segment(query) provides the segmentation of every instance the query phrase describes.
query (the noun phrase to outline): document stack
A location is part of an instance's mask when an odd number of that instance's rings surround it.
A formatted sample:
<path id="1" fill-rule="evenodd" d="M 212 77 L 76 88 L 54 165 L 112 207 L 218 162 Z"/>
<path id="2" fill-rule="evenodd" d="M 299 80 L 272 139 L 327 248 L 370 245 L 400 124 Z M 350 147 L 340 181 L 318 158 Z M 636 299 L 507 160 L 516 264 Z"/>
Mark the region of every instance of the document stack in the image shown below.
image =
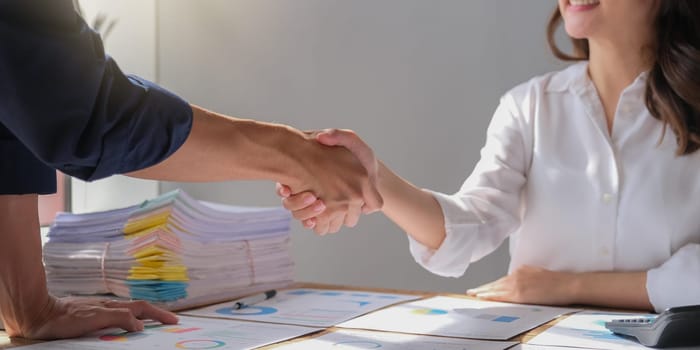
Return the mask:
<path id="1" fill-rule="evenodd" d="M 253 208 L 224 205 L 195 200 L 180 189 L 134 206 L 108 211 L 84 214 L 59 213 L 51 227 L 43 250 L 49 288 L 54 295 L 80 295 L 111 294 L 122 298 L 147 300 L 173 310 L 226 300 L 259 291 L 287 286 L 292 282 L 293 264 L 289 249 L 290 214 L 282 208 Z"/>

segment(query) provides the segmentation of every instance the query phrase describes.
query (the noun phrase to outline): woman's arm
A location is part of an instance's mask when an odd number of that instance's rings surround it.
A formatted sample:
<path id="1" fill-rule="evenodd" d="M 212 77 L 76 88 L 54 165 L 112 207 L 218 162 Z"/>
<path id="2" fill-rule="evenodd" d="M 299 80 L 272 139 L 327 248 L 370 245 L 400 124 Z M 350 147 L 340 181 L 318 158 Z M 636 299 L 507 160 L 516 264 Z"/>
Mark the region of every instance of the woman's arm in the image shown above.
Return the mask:
<path id="1" fill-rule="evenodd" d="M 586 272 L 576 273 L 551 271 L 531 266 L 523 266 L 505 277 L 477 288 L 467 291 L 470 295 L 487 299 L 514 302 L 556 305 L 581 304 L 618 308 L 663 311 L 669 307 L 700 304 L 700 244 L 688 243 L 677 251 L 663 264 L 648 271 L 610 272 Z"/>
<path id="2" fill-rule="evenodd" d="M 574 304 L 593 305 L 629 309 L 644 310 L 653 310 L 646 288 L 646 272 L 587 272 L 583 273 L 579 273 L 574 278 Z"/>
<path id="3" fill-rule="evenodd" d="M 519 303 L 554 305 L 570 305 L 574 304 L 591 305 L 626 309 L 647 310 L 653 310 L 646 288 L 646 272 L 586 272 L 578 273 L 553 271 L 531 266 L 523 266 L 508 275 L 490 283 L 467 291 L 468 295 L 490 300 Z"/>
<path id="4" fill-rule="evenodd" d="M 396 174 L 384 164 L 380 162 L 379 169 L 378 187 L 384 201 L 382 212 L 415 240 L 430 249 L 436 250 L 440 247 L 446 236 L 444 218 L 443 213 L 439 204 L 433 195 L 413 185 Z"/>

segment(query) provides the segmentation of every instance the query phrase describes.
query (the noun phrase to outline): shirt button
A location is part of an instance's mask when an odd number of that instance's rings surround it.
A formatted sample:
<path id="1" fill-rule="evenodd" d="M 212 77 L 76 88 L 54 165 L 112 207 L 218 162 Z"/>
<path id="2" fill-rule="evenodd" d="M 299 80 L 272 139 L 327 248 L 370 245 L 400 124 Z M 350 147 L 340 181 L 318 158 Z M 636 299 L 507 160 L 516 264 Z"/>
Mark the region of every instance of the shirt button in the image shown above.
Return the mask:
<path id="1" fill-rule="evenodd" d="M 602 196 L 602 201 L 607 204 L 611 202 L 613 198 L 613 195 L 609 193 L 604 193 Z"/>
<path id="2" fill-rule="evenodd" d="M 600 250 L 600 254 L 603 256 L 608 256 L 610 253 L 609 249 L 605 247 L 602 247 Z"/>

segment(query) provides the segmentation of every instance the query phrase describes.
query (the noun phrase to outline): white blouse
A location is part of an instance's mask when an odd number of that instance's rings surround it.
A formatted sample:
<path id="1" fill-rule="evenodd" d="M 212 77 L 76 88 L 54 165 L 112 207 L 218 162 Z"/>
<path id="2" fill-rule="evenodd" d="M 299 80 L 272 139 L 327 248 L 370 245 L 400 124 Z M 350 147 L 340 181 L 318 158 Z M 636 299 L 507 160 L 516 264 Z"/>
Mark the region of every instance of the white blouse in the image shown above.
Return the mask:
<path id="1" fill-rule="evenodd" d="M 596 90 L 587 73 L 587 62 L 581 62 L 561 71 L 537 77 L 515 88 L 503 96 L 487 132 L 487 140 L 478 163 L 459 191 L 452 195 L 432 192 L 442 208 L 446 223 L 446 238 L 439 249 L 432 250 L 409 238 L 411 252 L 418 263 L 435 274 L 459 278 L 470 264 L 493 251 L 510 236 L 511 271 L 525 264 L 558 271 L 647 271 L 647 292 L 656 311 L 679 305 L 700 304 L 700 151 L 684 156 L 675 156 L 676 139 L 669 127 L 659 142 L 663 132 L 662 123 L 649 114 L 644 102 L 646 74 L 642 74 L 622 92 L 616 111 L 612 133 L 608 132 L 603 108 Z"/>

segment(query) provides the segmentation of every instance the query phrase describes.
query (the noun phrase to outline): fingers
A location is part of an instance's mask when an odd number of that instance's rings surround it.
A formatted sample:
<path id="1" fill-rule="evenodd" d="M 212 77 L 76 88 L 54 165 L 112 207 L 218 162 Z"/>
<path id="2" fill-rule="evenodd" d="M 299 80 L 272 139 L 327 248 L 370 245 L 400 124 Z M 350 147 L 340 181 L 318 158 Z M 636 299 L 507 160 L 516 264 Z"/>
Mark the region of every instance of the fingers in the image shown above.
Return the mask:
<path id="1" fill-rule="evenodd" d="M 328 233 L 328 231 L 330 223 L 330 219 L 328 218 L 323 218 L 317 217 L 316 219 L 316 223 L 313 229 L 316 234 L 320 235 L 324 235 Z"/>
<path id="2" fill-rule="evenodd" d="M 380 210 L 383 206 L 383 199 L 376 187 L 376 175 L 377 162 L 373 150 L 359 137 L 353 132 L 349 130 L 329 129 L 316 135 L 317 141 L 325 145 L 332 146 L 341 146 L 345 147 L 355 155 L 368 172 L 370 176 L 370 186 L 363 191 L 363 199 L 365 204 L 362 210 L 366 215 Z"/>
<path id="3" fill-rule="evenodd" d="M 345 129 L 328 129 L 316 134 L 316 140 L 320 143 L 329 146 L 343 146 L 352 152 L 368 170 L 372 169 L 376 160 L 372 149 L 353 131 Z"/>
<path id="4" fill-rule="evenodd" d="M 166 324 L 174 324 L 178 323 L 178 319 L 176 315 L 170 312 L 154 306 L 148 302 L 142 301 L 132 301 L 128 302 L 116 301 L 112 301 L 104 305 L 107 307 L 125 309 L 129 310 L 133 316 L 139 319 L 151 319 Z"/>
<path id="5" fill-rule="evenodd" d="M 331 221 L 330 221 L 328 233 L 337 233 L 342 227 L 344 223 L 346 215 L 344 213 L 340 213 L 336 215 L 335 215 Z"/>
<path id="6" fill-rule="evenodd" d="M 315 134 L 315 137 L 318 142 L 327 146 L 331 146 L 342 145 L 340 136 L 341 132 L 337 129 L 325 129 Z"/>
<path id="7" fill-rule="evenodd" d="M 503 279 L 504 278 L 500 278 L 500 279 L 487 283 L 478 287 L 467 290 L 466 293 L 467 295 L 474 296 L 480 293 L 484 293 L 493 290 L 498 287 Z"/>
<path id="8" fill-rule="evenodd" d="M 276 183 L 276 191 L 277 195 L 283 198 L 287 198 L 287 197 L 291 196 L 291 190 L 288 186 L 278 183 Z"/>
<path id="9" fill-rule="evenodd" d="M 362 207 L 355 205 L 351 205 L 347 213 L 346 212 L 345 218 L 344 225 L 348 227 L 355 227 L 357 224 L 359 220 L 362 213 Z"/>
<path id="10" fill-rule="evenodd" d="M 292 216 L 296 219 L 302 221 L 310 219 L 316 217 L 324 212 L 326 209 L 325 203 L 320 200 L 317 200 L 311 205 L 302 209 L 292 211 Z"/>
<path id="11" fill-rule="evenodd" d="M 372 213 L 381 210 L 383 206 L 383 199 L 380 193 L 375 186 L 371 186 L 363 192 L 363 198 L 365 203 L 362 208 L 362 211 L 366 214 Z"/>
<path id="12" fill-rule="evenodd" d="M 490 292 L 485 292 L 475 295 L 476 298 L 495 301 L 500 301 L 504 302 L 513 301 L 509 294 L 505 291 L 488 291 Z"/>
<path id="13" fill-rule="evenodd" d="M 315 227 L 316 223 L 316 218 L 310 218 L 312 219 L 302 220 L 302 225 L 307 228 L 311 229 Z"/>
<path id="14" fill-rule="evenodd" d="M 288 210 L 293 212 L 307 208 L 313 204 L 317 201 L 317 197 L 313 193 L 309 192 L 302 192 L 302 193 L 291 195 L 287 197 L 282 199 L 283 206 Z"/>
<path id="15" fill-rule="evenodd" d="M 136 318 L 129 308 L 119 308 L 105 307 L 107 308 L 102 308 L 97 312 L 94 320 L 87 319 L 83 319 L 87 327 L 94 327 L 94 330 L 115 327 L 123 329 L 129 332 L 143 331 L 144 327 L 143 322 Z"/>
<path id="16" fill-rule="evenodd" d="M 106 328 L 120 328 L 130 332 L 142 331 L 144 327 L 143 319 L 152 319 L 165 324 L 174 324 L 178 322 L 178 317 L 169 312 L 154 306 L 144 301 L 113 301 L 84 298 L 66 298 L 64 299 L 56 299 L 45 318 L 46 322 L 36 328 L 26 331 L 23 336 L 33 339 L 42 339 L 47 340 L 61 338 L 69 338 L 76 337 Z"/>

